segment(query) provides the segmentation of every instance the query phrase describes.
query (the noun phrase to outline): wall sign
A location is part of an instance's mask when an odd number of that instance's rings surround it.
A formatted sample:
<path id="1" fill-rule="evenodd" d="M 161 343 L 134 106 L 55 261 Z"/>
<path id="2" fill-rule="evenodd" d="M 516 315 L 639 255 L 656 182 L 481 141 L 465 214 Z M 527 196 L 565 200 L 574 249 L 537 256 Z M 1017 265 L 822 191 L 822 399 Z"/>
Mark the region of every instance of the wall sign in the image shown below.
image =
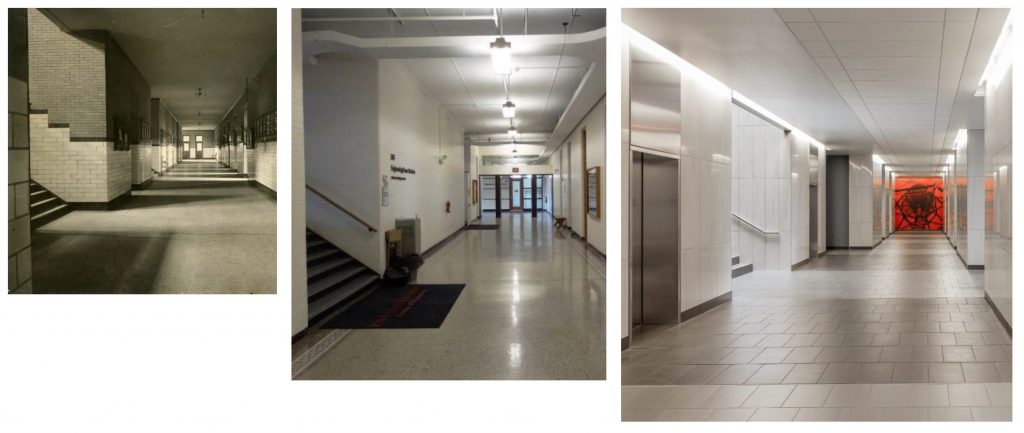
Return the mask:
<path id="1" fill-rule="evenodd" d="M 389 181 L 387 175 L 382 175 L 382 207 L 388 207 L 390 202 Z"/>

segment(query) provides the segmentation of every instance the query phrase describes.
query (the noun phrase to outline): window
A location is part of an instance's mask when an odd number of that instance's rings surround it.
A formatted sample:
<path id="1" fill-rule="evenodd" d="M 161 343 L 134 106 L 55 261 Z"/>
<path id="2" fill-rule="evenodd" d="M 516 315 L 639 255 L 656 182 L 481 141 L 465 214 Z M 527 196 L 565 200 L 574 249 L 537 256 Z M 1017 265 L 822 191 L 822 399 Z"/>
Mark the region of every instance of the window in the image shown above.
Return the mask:
<path id="1" fill-rule="evenodd" d="M 203 137 L 202 135 L 199 135 L 195 136 L 196 140 L 194 141 L 198 142 L 202 142 L 203 141 Z"/>

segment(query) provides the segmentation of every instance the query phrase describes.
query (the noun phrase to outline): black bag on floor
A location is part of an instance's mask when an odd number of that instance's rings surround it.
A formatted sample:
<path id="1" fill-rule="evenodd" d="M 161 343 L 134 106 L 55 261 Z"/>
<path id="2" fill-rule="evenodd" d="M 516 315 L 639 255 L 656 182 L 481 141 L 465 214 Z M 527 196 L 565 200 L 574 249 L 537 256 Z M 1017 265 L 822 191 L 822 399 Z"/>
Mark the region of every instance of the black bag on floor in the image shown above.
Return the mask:
<path id="1" fill-rule="evenodd" d="M 423 265 L 423 258 L 417 254 L 408 254 L 392 257 L 383 277 L 386 283 L 391 284 L 407 284 L 413 276 L 416 270 Z"/>

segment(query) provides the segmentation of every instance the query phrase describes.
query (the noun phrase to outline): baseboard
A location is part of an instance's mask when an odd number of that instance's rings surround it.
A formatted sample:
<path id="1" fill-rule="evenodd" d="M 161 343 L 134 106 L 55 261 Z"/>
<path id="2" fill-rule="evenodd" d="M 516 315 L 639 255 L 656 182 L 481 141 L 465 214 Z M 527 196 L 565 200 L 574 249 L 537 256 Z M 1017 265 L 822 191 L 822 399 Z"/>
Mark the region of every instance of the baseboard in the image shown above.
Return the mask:
<path id="1" fill-rule="evenodd" d="M 996 306 L 987 293 L 985 293 L 984 298 L 991 308 L 999 321 L 1012 339 L 1012 327 L 1003 315 Z"/>
<path id="2" fill-rule="evenodd" d="M 621 351 L 626 351 L 629 347 L 631 342 L 631 338 L 628 336 L 624 337 L 622 337 L 621 342 Z"/>
<path id="3" fill-rule="evenodd" d="M 298 341 L 305 337 L 309 329 L 309 327 L 305 328 L 299 332 L 292 336 L 292 344 L 294 344 Z"/>
<path id="4" fill-rule="evenodd" d="M 151 178 L 139 184 L 133 184 L 131 187 L 132 190 L 143 190 L 149 187 L 153 182 L 153 178 Z"/>
<path id="5" fill-rule="evenodd" d="M 811 261 L 810 257 L 807 258 L 795 264 L 791 265 L 791 271 L 796 269 L 804 265 L 805 265 Z"/>
<path id="6" fill-rule="evenodd" d="M 248 183 L 255 188 L 260 191 L 267 195 L 271 198 L 276 201 L 277 197 L 276 191 L 273 190 L 259 182 L 254 179 L 249 179 Z"/>
<path id="7" fill-rule="evenodd" d="M 817 257 L 820 258 L 826 256 L 828 252 L 827 248 L 826 250 L 818 253 Z"/>
<path id="8" fill-rule="evenodd" d="M 591 244 L 588 242 L 584 240 L 584 244 L 588 250 L 602 258 L 606 260 L 606 255 Z"/>
<path id="9" fill-rule="evenodd" d="M 449 242 L 453 239 L 460 233 L 464 230 L 465 226 L 458 229 L 440 241 L 425 250 L 420 254 L 421 258 L 425 259 L 434 253 L 438 251 L 441 247 Z"/>
<path id="10" fill-rule="evenodd" d="M 680 322 L 684 322 L 712 309 L 732 299 L 732 291 L 714 298 L 682 312 L 680 314 Z"/>
<path id="11" fill-rule="evenodd" d="M 128 191 L 108 202 L 68 202 L 69 207 L 73 210 L 100 211 L 107 211 L 114 210 L 122 206 L 131 199 L 131 191 Z"/>

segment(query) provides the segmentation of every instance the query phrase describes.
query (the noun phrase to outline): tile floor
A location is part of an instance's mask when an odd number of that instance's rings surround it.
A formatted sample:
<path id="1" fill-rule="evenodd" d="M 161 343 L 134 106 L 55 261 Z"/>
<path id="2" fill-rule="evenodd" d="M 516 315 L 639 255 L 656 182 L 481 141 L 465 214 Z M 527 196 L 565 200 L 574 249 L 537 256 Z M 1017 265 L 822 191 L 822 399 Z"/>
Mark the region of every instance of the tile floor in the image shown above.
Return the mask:
<path id="1" fill-rule="evenodd" d="M 680 325 L 653 327 L 634 337 L 631 347 L 622 353 L 623 420 L 989 420 L 1010 419 L 1011 340 L 983 297 L 983 271 L 967 271 L 941 233 L 898 233 L 873 250 L 830 251 L 827 255 L 793 272 L 754 272 L 733 280 L 734 300 Z"/>
<path id="2" fill-rule="evenodd" d="M 498 230 L 463 231 L 426 260 L 417 277 L 420 283 L 467 283 L 440 329 L 353 329 L 298 375 L 296 379 L 545 379 L 604 379 L 606 359 L 605 344 L 606 326 L 604 260 L 585 249 L 582 243 L 553 228 L 550 216 L 542 213 L 536 218 L 519 212 L 503 215 Z M 493 215 L 486 215 L 482 224 L 497 223 Z"/>
<path id="3" fill-rule="evenodd" d="M 77 210 L 33 232 L 33 289 L 35 293 L 88 294 L 143 294 L 212 293 L 223 294 L 276 293 L 276 201 L 248 184 L 247 180 L 212 160 L 182 161 L 162 176 L 156 177 L 148 188 L 131 192 L 132 198 L 119 209 L 108 211 Z"/>

